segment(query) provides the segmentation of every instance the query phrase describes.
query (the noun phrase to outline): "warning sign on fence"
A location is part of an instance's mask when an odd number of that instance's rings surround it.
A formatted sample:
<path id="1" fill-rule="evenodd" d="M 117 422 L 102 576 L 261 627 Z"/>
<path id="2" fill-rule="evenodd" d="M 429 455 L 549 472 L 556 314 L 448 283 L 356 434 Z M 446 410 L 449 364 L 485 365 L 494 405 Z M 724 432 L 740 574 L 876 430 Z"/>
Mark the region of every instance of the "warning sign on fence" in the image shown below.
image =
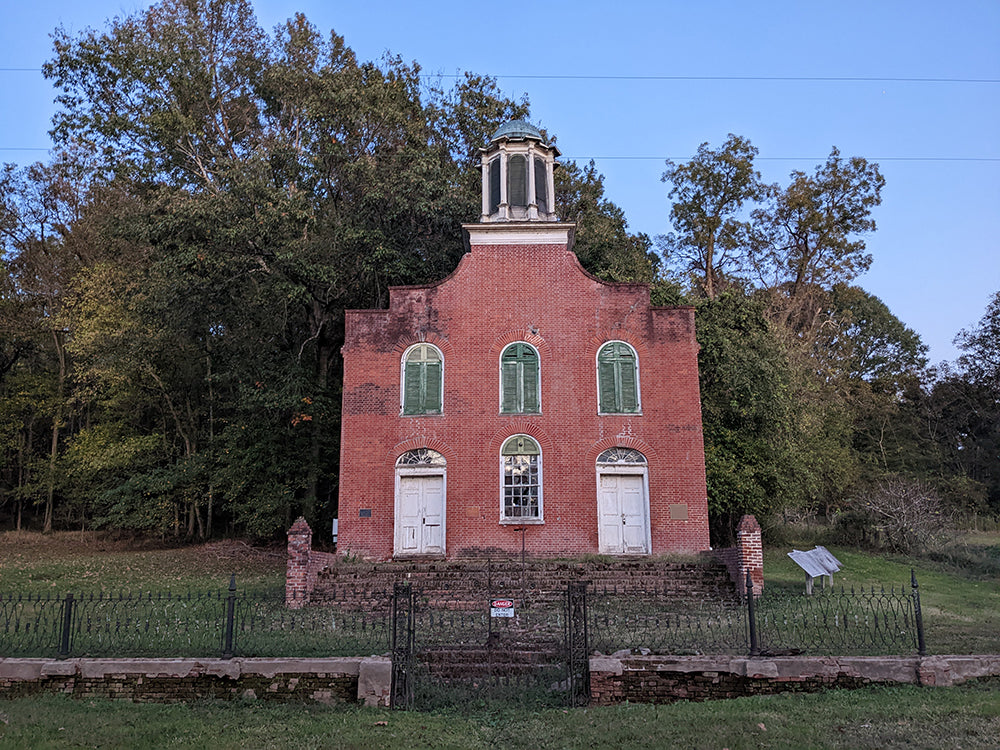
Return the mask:
<path id="1" fill-rule="evenodd" d="M 491 617 L 498 618 L 514 618 L 514 601 L 506 599 L 491 600 L 490 606 L 491 612 Z"/>

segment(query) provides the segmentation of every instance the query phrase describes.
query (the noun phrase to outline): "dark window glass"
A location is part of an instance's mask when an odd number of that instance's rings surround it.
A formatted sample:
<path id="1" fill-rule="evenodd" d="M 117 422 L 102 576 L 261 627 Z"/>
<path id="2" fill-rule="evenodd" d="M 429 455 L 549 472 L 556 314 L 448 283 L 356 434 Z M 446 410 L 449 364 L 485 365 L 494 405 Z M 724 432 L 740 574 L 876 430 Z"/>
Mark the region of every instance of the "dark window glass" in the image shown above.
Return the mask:
<path id="1" fill-rule="evenodd" d="M 489 180 L 490 190 L 489 213 L 493 214 L 497 212 L 500 203 L 501 193 L 500 161 L 498 157 L 489 163 Z"/>
<path id="2" fill-rule="evenodd" d="M 540 448 L 531 438 L 519 436 L 508 439 L 502 448 L 503 478 L 503 519 L 540 519 Z"/>
<path id="3" fill-rule="evenodd" d="M 524 156 L 515 154 L 509 158 L 507 167 L 508 177 L 508 204 L 512 206 L 525 207 L 527 204 L 526 191 L 526 160 Z"/>
<path id="4" fill-rule="evenodd" d="M 539 213 L 545 214 L 549 212 L 547 197 L 547 184 L 545 162 L 541 159 L 536 158 L 534 161 L 535 177 L 535 200 Z"/>

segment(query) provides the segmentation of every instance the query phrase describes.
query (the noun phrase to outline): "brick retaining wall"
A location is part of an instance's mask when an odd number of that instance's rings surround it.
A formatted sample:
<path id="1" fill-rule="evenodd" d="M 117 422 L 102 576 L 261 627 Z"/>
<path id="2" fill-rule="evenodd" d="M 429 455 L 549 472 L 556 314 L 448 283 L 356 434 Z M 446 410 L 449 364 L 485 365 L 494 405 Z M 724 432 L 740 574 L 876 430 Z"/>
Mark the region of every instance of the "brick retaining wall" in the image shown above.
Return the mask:
<path id="1" fill-rule="evenodd" d="M 0 698 L 16 698 L 42 693 L 64 693 L 79 698 L 101 697 L 141 702 L 178 702 L 209 698 L 222 699 L 247 698 L 251 699 L 387 706 L 392 663 L 382 656 L 321 659 L 72 659 L 63 661 L 40 659 L 0 659 Z M 805 657 L 663 656 L 622 654 L 590 657 L 592 705 L 611 705 L 622 702 L 667 703 L 682 700 L 706 700 L 785 692 L 813 692 L 834 688 L 857 688 L 872 685 L 909 684 L 946 687 L 975 679 L 1000 677 L 1000 655 L 909 657 Z"/>
<path id="2" fill-rule="evenodd" d="M 183 702 L 205 698 L 223 699 L 246 698 L 267 700 L 378 705 L 388 705 L 391 662 L 385 657 L 349 657 L 318 659 L 71 659 L 63 661 L 43 659 L 0 659 L 0 698 L 15 698 L 42 693 L 65 693 L 77 698 L 97 697 L 121 699 L 137 702 Z"/>
<path id="3" fill-rule="evenodd" d="M 863 657 L 778 657 L 766 658 L 715 656 L 691 656 L 616 655 L 611 657 L 595 656 L 590 659 L 592 705 L 610 705 L 623 702 L 666 703 L 682 700 L 706 700 L 785 692 L 813 692 L 835 688 L 856 688 L 871 685 L 906 684 L 950 686 L 972 679 L 1000 676 L 1000 655 L 911 657 L 891 656 Z"/>

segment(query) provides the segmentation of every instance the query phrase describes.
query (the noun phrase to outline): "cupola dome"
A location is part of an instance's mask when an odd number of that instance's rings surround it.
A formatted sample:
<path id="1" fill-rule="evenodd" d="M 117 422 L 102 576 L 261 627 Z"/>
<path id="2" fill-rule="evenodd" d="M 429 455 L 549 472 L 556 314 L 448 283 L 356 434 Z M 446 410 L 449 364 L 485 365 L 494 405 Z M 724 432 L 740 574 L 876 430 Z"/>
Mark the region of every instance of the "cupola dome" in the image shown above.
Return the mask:
<path id="1" fill-rule="evenodd" d="M 553 174 L 559 152 L 555 146 L 546 143 L 540 130 L 526 121 L 514 120 L 501 125 L 492 136 L 489 145 L 481 150 L 482 188 L 482 222 L 525 221 L 556 221 Z"/>

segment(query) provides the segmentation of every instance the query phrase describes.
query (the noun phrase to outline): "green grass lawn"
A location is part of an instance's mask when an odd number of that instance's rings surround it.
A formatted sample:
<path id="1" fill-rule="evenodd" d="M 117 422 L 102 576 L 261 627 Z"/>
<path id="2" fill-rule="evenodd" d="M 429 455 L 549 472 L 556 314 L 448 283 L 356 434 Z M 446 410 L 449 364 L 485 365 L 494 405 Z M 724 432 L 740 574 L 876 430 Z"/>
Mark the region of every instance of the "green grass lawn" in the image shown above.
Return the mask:
<path id="1" fill-rule="evenodd" d="M 50 696 L 0 701 L 0 748 L 102 747 L 107 748 L 417 748 L 759 748 L 1000 748 L 1000 679 L 951 688 L 898 687 L 747 698 L 716 702 L 578 709 L 485 709 L 459 706 L 435 713 L 401 713 L 349 707 L 286 705 L 258 702 L 200 702 L 184 705 L 137 704 Z M 7 533 L 0 535 L 0 592 L 194 591 L 224 588 L 232 572 L 249 588 L 282 585 L 285 562 L 283 549 L 254 548 L 232 540 L 178 549 L 123 541 L 100 535 L 63 533 L 48 535 Z M 916 568 L 926 620 L 930 653 L 1000 652 L 1000 595 L 997 578 L 988 574 L 1000 536 L 991 533 L 971 541 L 982 565 L 878 555 L 827 545 L 845 565 L 834 584 L 857 587 L 886 584 L 908 587 L 910 567 Z M 786 555 L 791 545 L 765 551 L 766 586 L 801 593 L 803 574 Z"/>
<path id="2" fill-rule="evenodd" d="M 880 554 L 830 545 L 825 545 L 843 565 L 842 571 L 834 576 L 834 585 L 847 587 L 895 586 L 910 590 L 910 570 L 914 569 L 918 581 L 925 626 L 928 653 L 1000 653 L 1000 577 L 991 566 L 993 560 L 1000 567 L 1000 534 L 978 533 L 958 542 L 953 554 L 938 560 L 919 557 Z M 764 549 L 765 588 L 798 592 L 804 591 L 804 573 L 786 554 L 793 548 L 812 549 L 812 542 Z"/>
<path id="3" fill-rule="evenodd" d="M 680 703 L 664 706 L 628 704 L 609 708 L 471 711 L 460 707 L 433 713 L 411 713 L 362 708 L 289 705 L 254 702 L 200 702 L 187 705 L 134 704 L 99 700 L 77 700 L 56 696 L 0 702 L 0 748 L 210 748 L 214 750 L 258 748 L 355 748 L 362 750 L 405 748 L 498 748 L 542 750 L 561 748 L 822 748 L 996 748 L 1000 742 L 1000 682 L 948 688 L 903 687 L 757 697 L 702 703 Z"/>
<path id="4" fill-rule="evenodd" d="M 228 588 L 231 573 L 236 573 L 238 587 L 284 586 L 286 555 L 284 547 L 254 547 L 240 541 L 224 540 L 198 545 L 173 548 L 143 540 L 117 539 L 110 535 L 91 532 L 57 532 L 48 536 L 32 532 L 0 532 L 0 593 L 9 593 L 155 591 L 202 591 Z"/>

